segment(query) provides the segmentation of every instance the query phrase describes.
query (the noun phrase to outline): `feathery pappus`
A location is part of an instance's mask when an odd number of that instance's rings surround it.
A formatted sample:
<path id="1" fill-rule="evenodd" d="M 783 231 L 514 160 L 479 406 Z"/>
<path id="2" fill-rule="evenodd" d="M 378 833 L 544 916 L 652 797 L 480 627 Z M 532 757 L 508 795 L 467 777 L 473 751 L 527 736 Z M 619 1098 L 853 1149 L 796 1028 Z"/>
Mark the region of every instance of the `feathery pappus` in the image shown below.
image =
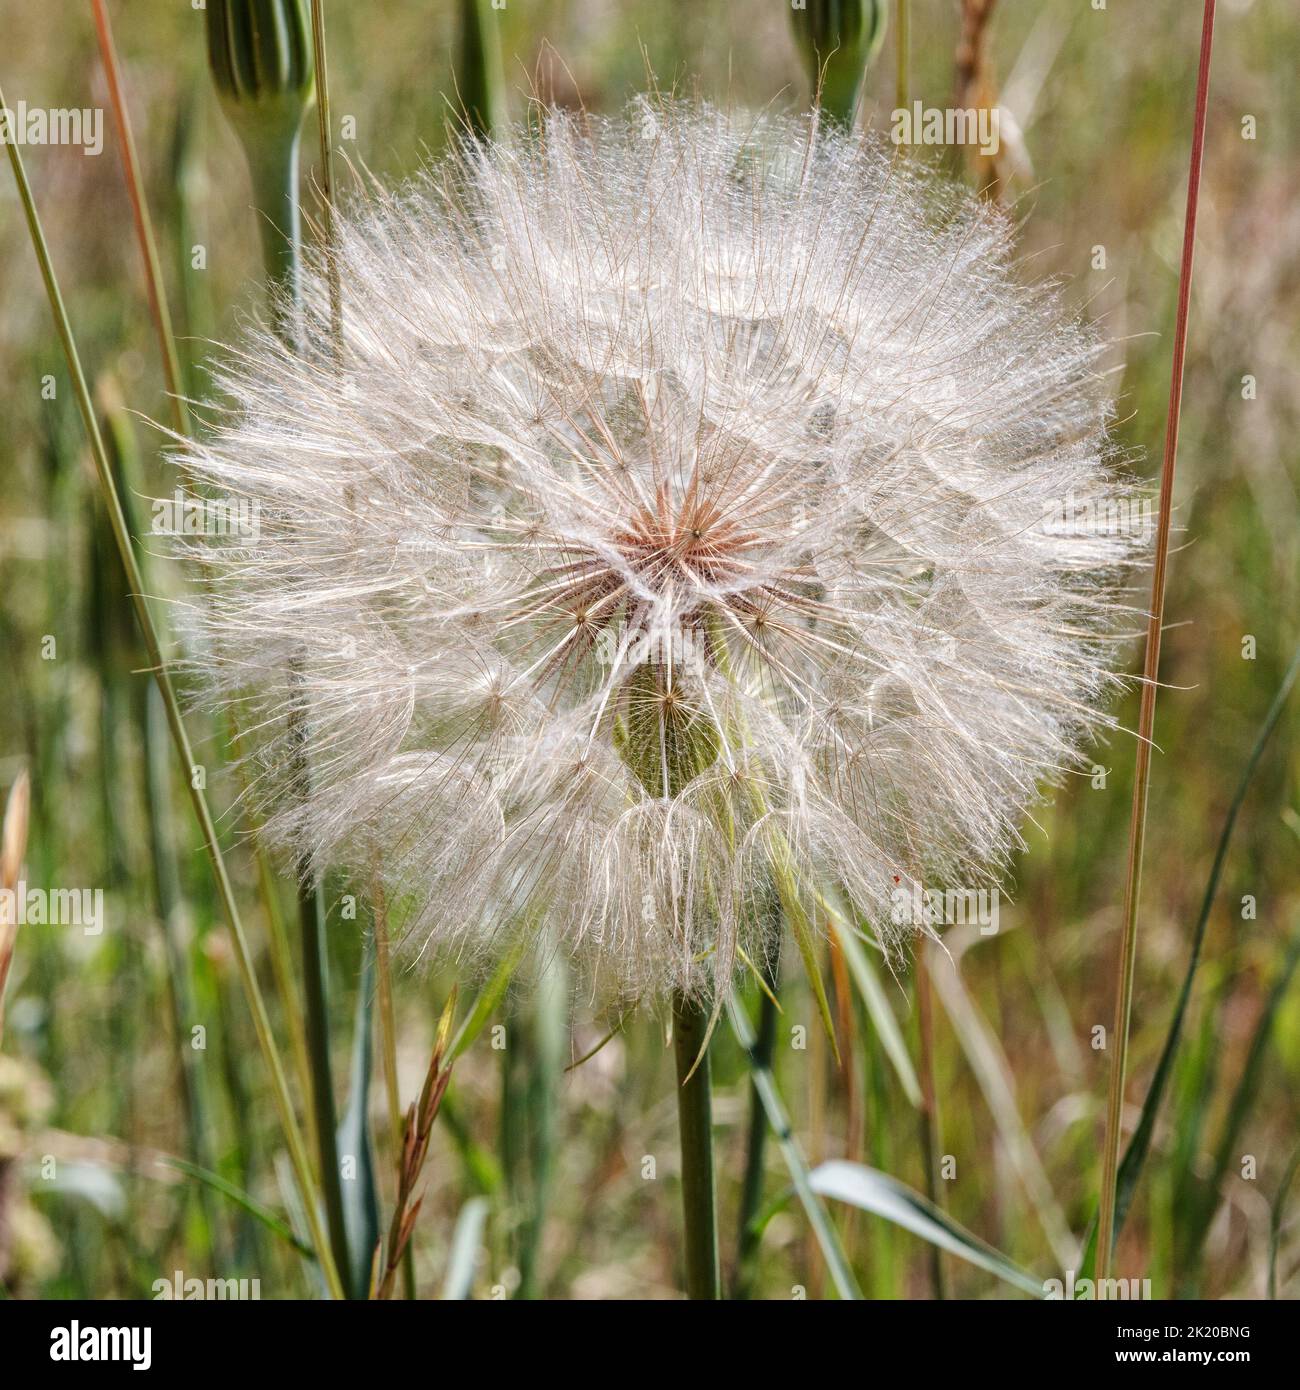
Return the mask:
<path id="1" fill-rule="evenodd" d="M 540 134 L 457 148 L 400 191 L 373 190 L 340 218 L 341 345 L 332 348 L 328 282 L 319 266 L 307 279 L 302 349 L 254 331 L 218 376 L 230 409 L 182 462 L 205 491 L 255 504 L 258 527 L 197 546 L 211 583 L 196 597 L 192 653 L 216 700 L 235 700 L 256 744 L 253 785 L 272 838 L 298 860 L 381 869 L 412 948 L 483 967 L 532 936 L 570 955 L 601 999 L 714 994 L 783 918 L 813 929 L 833 901 L 888 948 L 901 936 L 889 910 L 897 885 L 992 882 L 1004 870 L 1027 808 L 1106 725 L 1123 574 L 1146 540 L 1144 529 L 1086 522 L 1124 514 L 1137 495 L 1112 442 L 1099 337 L 1066 309 L 1056 287 L 1021 282 L 1008 216 L 871 138 L 818 127 L 815 119 L 738 113 L 653 98 L 614 118 L 551 114 Z M 294 777 L 299 735 L 310 785 Z"/>

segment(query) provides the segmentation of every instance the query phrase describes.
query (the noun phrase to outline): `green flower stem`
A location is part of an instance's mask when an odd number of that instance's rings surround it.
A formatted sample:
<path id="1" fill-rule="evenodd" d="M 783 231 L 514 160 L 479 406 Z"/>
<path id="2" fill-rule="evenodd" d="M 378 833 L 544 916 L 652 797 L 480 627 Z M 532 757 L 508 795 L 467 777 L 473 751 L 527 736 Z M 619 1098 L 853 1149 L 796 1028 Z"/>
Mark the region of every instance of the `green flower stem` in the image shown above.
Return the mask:
<path id="1" fill-rule="evenodd" d="M 164 704 L 169 728 L 189 786 L 191 800 L 231 933 L 239 972 L 252 1014 L 255 1032 L 269 1071 L 274 1099 L 298 1186 L 303 1195 L 312 1240 L 331 1294 L 341 1297 L 342 1285 L 316 1209 L 315 1184 L 292 1104 L 238 908 L 206 797 L 194 773 L 196 764 L 178 700 L 167 669 L 115 481 L 49 251 L 17 144 L 9 141 L 7 148 L 19 195 L 72 382 L 150 664 Z M 0 91 L 0 113 L 8 110 Z"/>
<path id="2" fill-rule="evenodd" d="M 488 138 L 501 129 L 505 121 L 504 84 L 496 13 L 489 11 L 485 0 L 460 0 L 460 34 L 456 78 L 463 114 L 469 130 L 479 138 Z"/>
<path id="3" fill-rule="evenodd" d="M 674 1046 L 678 1084 L 678 1105 L 685 1242 L 686 1287 L 691 1300 L 719 1300 L 720 1285 L 712 1125 L 710 1062 L 706 1047 L 709 1028 L 709 1010 L 676 993 L 672 1007 Z"/>
<path id="4" fill-rule="evenodd" d="M 312 1084 L 312 1097 L 322 1196 L 334 1259 L 341 1270 L 350 1269 L 337 1140 L 338 1121 L 333 1089 L 325 962 L 323 886 L 311 883 L 309 869 L 304 865 L 298 893 L 298 901 L 307 1038 Z"/>
<path id="5" fill-rule="evenodd" d="M 341 1270 L 351 1270 L 344 1210 L 331 1060 L 330 1027 L 326 973 L 325 914 L 323 887 L 316 865 L 306 856 L 297 867 L 297 896 L 307 1040 L 312 1086 L 313 1111 L 322 1197 L 335 1260 Z M 273 316 L 282 335 L 294 330 L 286 320 L 292 312 L 291 301 L 278 296 L 295 292 L 298 279 L 298 242 L 292 241 L 292 263 L 271 252 L 270 243 L 265 241 L 268 257 L 266 269 Z M 307 748 L 307 710 L 295 694 L 289 712 L 289 727 L 297 746 L 295 777 L 298 797 L 305 803 L 312 790 Z M 300 685 L 296 667 L 290 671 L 291 687 Z"/>
<path id="6" fill-rule="evenodd" d="M 314 864 L 306 858 L 297 866 L 297 898 L 307 1042 L 310 1066 L 314 1124 L 322 1196 L 335 1260 L 341 1270 L 351 1269 L 343 1201 L 331 1059 L 323 887 Z M 275 332 L 290 344 L 297 342 L 301 253 L 300 220 L 297 196 L 299 136 L 295 133 L 291 140 L 267 143 L 255 153 L 250 143 L 249 158 L 256 205 L 261 216 L 263 254 L 269 307 Z M 307 748 L 307 712 L 295 697 L 289 712 L 290 728 L 298 747 L 296 778 L 299 798 L 305 803 L 312 789 Z M 298 672 L 293 670 L 290 683 L 298 685 Z"/>
<path id="7" fill-rule="evenodd" d="M 324 7 L 323 0 L 311 0 L 311 25 L 317 94 L 318 130 L 320 152 L 321 241 L 325 250 L 330 301 L 331 334 L 336 352 L 342 352 L 342 305 L 341 286 L 336 252 L 334 164 L 333 159 L 331 103 L 328 76 Z"/>
<path id="8" fill-rule="evenodd" d="M 896 30 L 895 41 L 896 71 L 895 104 L 897 109 L 907 109 L 910 104 L 910 0 L 896 0 Z M 905 144 L 901 147 L 905 154 L 911 147 Z"/>
<path id="9" fill-rule="evenodd" d="M 308 861 L 298 865 L 297 894 L 307 1041 L 320 1186 L 334 1259 L 341 1271 L 350 1268 L 337 1143 L 337 1119 L 330 1054 L 328 992 L 326 987 L 323 891 L 313 865 Z M 259 223 L 269 311 L 274 331 L 290 346 L 298 342 L 301 253 L 301 223 L 298 195 L 300 133 L 297 128 L 283 128 L 276 138 L 248 138 L 245 146 Z M 310 770 L 306 753 L 306 712 L 297 701 L 290 710 L 290 726 L 299 748 L 296 775 L 300 797 L 304 802 L 310 793 Z"/>
<path id="10" fill-rule="evenodd" d="M 306 18 L 299 0 L 263 12 L 228 2 L 210 13 L 210 55 L 214 80 L 246 153 L 259 229 L 269 312 L 273 330 L 292 349 L 300 340 L 301 219 L 298 194 L 302 118 L 314 97 L 313 69 Z M 307 1042 L 320 1187 L 334 1260 L 341 1271 L 351 1270 L 343 1200 L 331 1058 L 323 892 L 317 865 L 306 855 L 297 866 L 297 898 Z M 298 799 L 305 803 L 312 789 L 307 734 L 310 714 L 298 697 L 299 673 L 291 668 L 289 728 L 294 747 L 294 775 Z"/>
<path id="11" fill-rule="evenodd" d="M 301 222 L 298 195 L 300 137 L 296 134 L 289 140 L 248 143 L 248 159 L 257 214 L 272 325 L 276 333 L 288 343 L 297 343 L 300 304 Z"/>
<path id="12" fill-rule="evenodd" d="M 329 1057 L 328 1004 L 324 972 L 324 909 L 319 887 L 308 900 L 304 890 L 300 890 L 300 918 L 304 944 L 304 978 L 310 991 L 308 1017 L 313 1050 L 320 1049 L 312 1064 L 321 1166 L 332 1163 L 332 1178 L 322 1180 L 328 1218 L 337 1256 L 350 1268 L 345 1215 L 343 1207 Z M 336 356 L 342 350 L 342 297 L 336 253 L 334 169 L 323 0 L 311 0 L 310 23 L 317 104 L 322 212 L 321 237 L 326 259 L 332 345 Z M 289 144 L 283 185 L 289 194 L 281 228 L 292 254 L 280 286 L 287 303 L 292 304 L 296 325 L 300 300 L 299 267 L 301 248 L 297 199 L 299 130 Z M 379 957 L 381 1018 L 390 1091 L 390 1107 L 397 1105 L 395 1043 L 385 915 L 381 886 L 376 880 L 376 944 Z M 407 1298 L 415 1297 L 413 1254 L 409 1244 L 403 1258 L 404 1287 Z M 316 943 L 307 969 L 309 935 Z M 367 1290 L 353 1289 L 354 1297 L 364 1297 Z M 304 760 L 304 785 L 310 773 Z M 273 273 L 268 253 L 268 277 Z"/>

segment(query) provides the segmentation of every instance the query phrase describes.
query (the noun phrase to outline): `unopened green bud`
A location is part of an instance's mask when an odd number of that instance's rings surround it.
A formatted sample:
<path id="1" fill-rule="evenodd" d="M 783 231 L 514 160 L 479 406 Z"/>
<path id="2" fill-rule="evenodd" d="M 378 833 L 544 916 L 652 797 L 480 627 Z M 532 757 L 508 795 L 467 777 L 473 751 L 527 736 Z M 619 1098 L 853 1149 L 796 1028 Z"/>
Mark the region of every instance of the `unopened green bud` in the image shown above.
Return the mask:
<path id="1" fill-rule="evenodd" d="M 314 102 L 314 76 L 310 27 L 302 0 L 209 0 L 206 11 L 209 65 L 224 110 L 243 140 L 295 136 L 304 115 Z"/>
<path id="2" fill-rule="evenodd" d="M 314 102 L 315 90 L 310 24 L 302 0 L 208 0 L 206 10 L 209 66 L 223 108 L 246 152 L 261 223 L 264 259 L 269 283 L 278 304 L 281 293 L 296 299 L 296 277 L 300 222 L 297 194 L 299 137 L 303 118 Z"/>
<path id="3" fill-rule="evenodd" d="M 795 35 L 819 106 L 827 114 L 848 125 L 854 118 L 866 69 L 875 58 L 882 43 L 886 27 L 886 0 L 796 0 L 791 11 Z"/>

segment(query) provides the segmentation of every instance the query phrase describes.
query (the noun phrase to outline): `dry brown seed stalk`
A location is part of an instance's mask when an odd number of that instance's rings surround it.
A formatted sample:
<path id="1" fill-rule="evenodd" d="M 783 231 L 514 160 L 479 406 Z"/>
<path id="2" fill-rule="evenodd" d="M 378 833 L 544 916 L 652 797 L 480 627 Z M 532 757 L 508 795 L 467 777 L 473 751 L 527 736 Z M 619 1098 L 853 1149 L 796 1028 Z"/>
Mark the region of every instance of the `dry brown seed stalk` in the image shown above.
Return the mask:
<path id="1" fill-rule="evenodd" d="M 382 1300 L 391 1297 L 405 1251 L 410 1241 L 423 1199 L 413 1196 L 426 1160 L 433 1124 L 449 1081 L 454 1061 L 445 1062 L 455 1004 L 454 990 L 441 1018 L 429 1066 L 419 1100 L 409 1107 L 404 1128 L 398 1178 L 398 1194 L 390 1224 L 383 1276 L 376 1296 Z"/>

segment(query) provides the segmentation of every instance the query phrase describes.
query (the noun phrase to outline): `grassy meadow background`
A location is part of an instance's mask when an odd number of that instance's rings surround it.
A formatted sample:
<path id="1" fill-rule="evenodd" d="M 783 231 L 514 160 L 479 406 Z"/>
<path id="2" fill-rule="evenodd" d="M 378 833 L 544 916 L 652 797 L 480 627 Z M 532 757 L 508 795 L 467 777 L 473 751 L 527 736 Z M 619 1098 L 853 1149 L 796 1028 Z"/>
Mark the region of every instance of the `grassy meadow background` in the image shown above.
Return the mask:
<path id="1" fill-rule="evenodd" d="M 32 887 L 103 887 L 108 921 L 101 935 L 35 924 L 20 929 L 8 990 L 0 1074 L 0 1286 L 7 1297 L 150 1297 L 155 1279 L 257 1277 L 263 1298 L 314 1295 L 313 1273 L 280 1232 L 165 1160 L 197 1162 L 286 1221 L 294 1219 L 279 1131 L 208 868 L 150 686 L 67 375 L 6 163 L 0 192 L 0 793 L 27 768 L 33 793 L 25 878 Z M 1252 743 L 1300 636 L 1300 91 L 1293 80 L 1300 12 L 1282 0 L 1221 0 L 1182 431 L 1138 958 L 1128 1098 L 1135 1115 L 1170 1022 L 1215 844 Z M 934 1046 L 942 1204 L 954 1218 L 1042 1279 L 1061 1275 L 1096 1206 L 1108 1057 L 1093 1032 L 1111 1028 L 1135 740 L 1123 734 L 1095 752 L 1105 777 L 1075 779 L 1036 815 L 993 937 L 951 938 L 957 971 L 935 956 Z M 609 1024 L 555 991 L 504 1001 L 456 1067 L 432 1140 L 413 1252 L 420 1296 L 442 1289 L 460 1220 L 477 1257 L 462 1291 L 570 1299 L 675 1297 L 680 1282 L 674 1071 L 658 1019 L 643 1012 L 581 1066 Z M 1300 932 L 1300 741 L 1294 697 L 1251 784 L 1224 867 L 1176 1069 L 1117 1260 L 1117 1273 L 1151 1279 L 1155 1296 L 1264 1297 L 1275 1241 L 1277 1297 L 1300 1295 L 1300 1187 L 1279 1203 L 1300 1132 L 1300 983 L 1285 987 Z M 991 26 L 990 61 L 1033 168 L 1015 187 L 1031 272 L 1064 275 L 1113 339 L 1120 436 L 1154 476 L 1162 444 L 1201 7 L 1191 0 L 1003 0 Z M 86 367 L 141 507 L 174 489 L 151 421 L 170 419 L 89 5 L 0 2 L 0 82 L 11 107 L 104 107 L 104 153 L 54 146 L 23 150 Z M 205 396 L 204 357 L 260 307 L 257 233 L 242 154 L 210 91 L 201 14 L 185 0 L 135 0 L 110 7 L 191 396 Z M 653 75 L 722 102 L 803 105 L 810 99 L 783 0 L 511 0 L 499 22 L 512 115 L 523 117 L 528 96 L 615 110 Z M 334 119 L 356 124 L 338 153 L 397 179 L 442 144 L 454 94 L 455 7 L 449 0 L 327 5 Z M 925 1189 L 920 1122 L 866 1012 L 849 992 L 837 1001 L 847 1066 L 835 1069 L 799 970 L 787 970 L 775 1072 L 810 1162 L 850 1156 Z M 835 1296 L 775 1146 L 769 1144 L 757 1297 Z M 930 1246 L 876 1217 L 831 1207 L 867 1296 L 930 1298 L 937 1274 Z M 330 968 L 338 1105 L 344 1110 L 367 910 L 364 886 L 330 882 Z M 744 1057 L 724 1027 L 713 1050 L 724 1263 L 730 1266 L 750 1100 Z M 417 1096 L 453 973 L 397 973 L 400 1099 Z M 281 1041 L 252 857 L 240 835 L 216 730 L 193 722 Z M 955 0 L 913 0 L 912 98 L 951 105 L 959 24 Z M 867 79 L 865 120 L 887 132 L 894 95 L 893 29 Z M 382 1080 L 376 1075 L 369 1106 L 386 1225 L 395 1165 Z M 1021 1296 L 980 1269 L 943 1256 L 940 1288 L 969 1297 Z M 914 1053 L 918 1031 L 914 979 L 883 974 L 887 1001 Z M 316 153 L 314 116 L 303 137 L 307 177 Z M 357 922 L 343 920 L 346 893 L 361 899 Z"/>

